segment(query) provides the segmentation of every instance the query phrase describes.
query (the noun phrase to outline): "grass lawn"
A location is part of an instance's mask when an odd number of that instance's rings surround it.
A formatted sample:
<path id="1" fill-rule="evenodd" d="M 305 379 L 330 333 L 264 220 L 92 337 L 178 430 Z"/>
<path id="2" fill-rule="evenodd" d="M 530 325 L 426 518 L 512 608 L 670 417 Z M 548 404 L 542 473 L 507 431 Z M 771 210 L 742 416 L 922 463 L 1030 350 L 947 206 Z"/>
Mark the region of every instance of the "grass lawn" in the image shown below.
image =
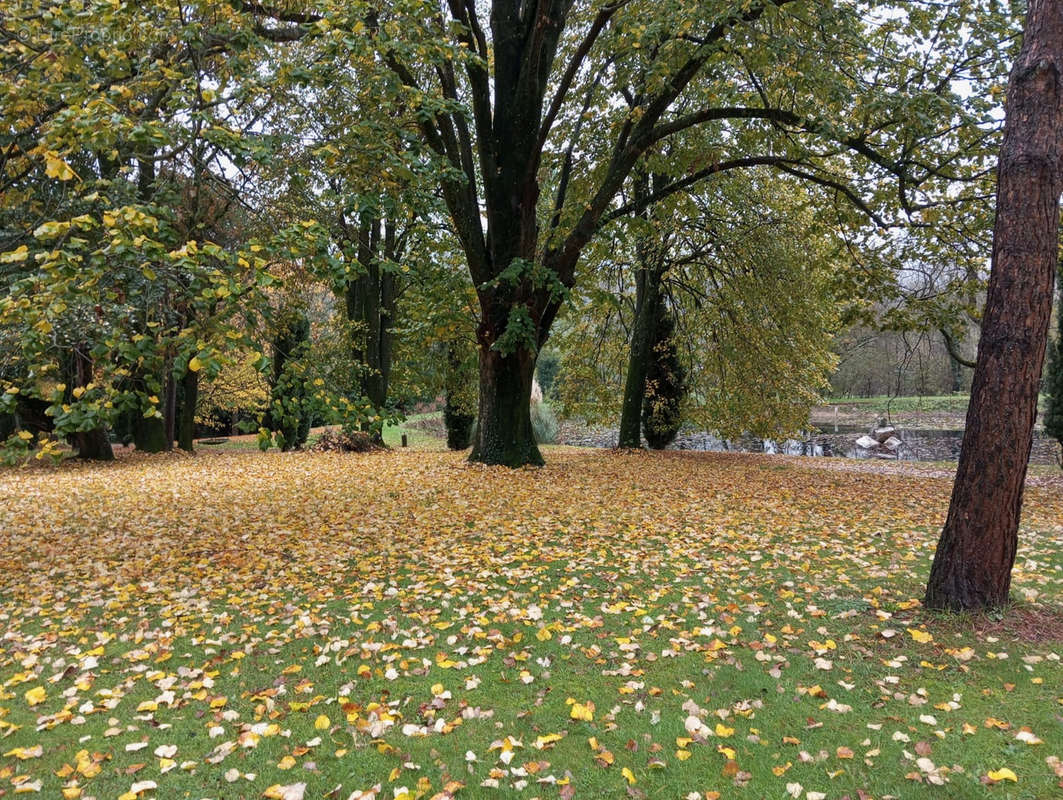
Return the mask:
<path id="1" fill-rule="evenodd" d="M 864 407 L 878 412 L 941 411 L 966 412 L 970 395 L 964 392 L 949 395 L 903 396 L 838 397 L 825 400 L 822 406 L 832 406 L 836 405 Z M 1043 409 L 1046 401 L 1046 395 L 1039 395 L 1039 407 Z"/>
<path id="2" fill-rule="evenodd" d="M 1063 492 L 1057 484 L 1030 486 L 1014 579 L 1015 606 L 997 617 L 947 617 L 924 612 L 918 603 L 948 499 L 948 478 L 835 469 L 841 462 L 732 454 L 626 454 L 547 447 L 545 469 L 516 471 L 468 466 L 462 455 L 411 449 L 372 454 L 217 452 L 203 448 L 197 456 L 128 456 L 103 467 L 76 464 L 0 472 L 0 795 L 140 800 L 182 798 L 626 798 L 1063 798 L 1063 553 Z"/>

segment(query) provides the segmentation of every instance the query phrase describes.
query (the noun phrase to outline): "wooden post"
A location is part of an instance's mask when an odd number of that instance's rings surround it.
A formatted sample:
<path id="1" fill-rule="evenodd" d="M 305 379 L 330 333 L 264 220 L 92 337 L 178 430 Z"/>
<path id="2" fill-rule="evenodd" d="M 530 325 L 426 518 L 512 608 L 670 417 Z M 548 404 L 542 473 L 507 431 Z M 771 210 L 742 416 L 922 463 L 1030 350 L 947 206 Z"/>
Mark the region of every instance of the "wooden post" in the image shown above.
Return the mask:
<path id="1" fill-rule="evenodd" d="M 402 433 L 401 438 L 401 447 L 406 448 L 408 445 L 407 435 L 406 433 Z"/>

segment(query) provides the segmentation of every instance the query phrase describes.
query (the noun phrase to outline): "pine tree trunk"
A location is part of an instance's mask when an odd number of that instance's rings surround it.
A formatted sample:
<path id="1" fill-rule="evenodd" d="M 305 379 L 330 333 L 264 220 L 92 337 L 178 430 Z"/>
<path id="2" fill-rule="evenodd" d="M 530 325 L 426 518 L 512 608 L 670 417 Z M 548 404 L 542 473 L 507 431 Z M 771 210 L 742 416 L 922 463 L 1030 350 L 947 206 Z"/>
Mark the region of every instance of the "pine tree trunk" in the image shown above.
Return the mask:
<path id="1" fill-rule="evenodd" d="M 1063 4 L 1055 0 L 1030 0 L 1023 47 L 1010 76 L 1006 105 L 1005 131 L 998 170 L 998 192 L 991 275 L 964 438 L 948 515 L 935 555 L 924 602 L 928 607 L 955 610 L 997 607 L 1008 601 L 1025 480 L 1037 410 L 1038 391 L 1049 323 L 1058 244 L 1059 199 L 1063 186 Z"/>
<path id="2" fill-rule="evenodd" d="M 492 465 L 502 465 L 515 468 L 527 465 L 542 465 L 544 461 L 535 440 L 530 415 L 530 401 L 535 362 L 535 355 L 522 347 L 505 356 L 488 345 L 480 344 L 480 395 L 478 421 L 470 461 Z"/>

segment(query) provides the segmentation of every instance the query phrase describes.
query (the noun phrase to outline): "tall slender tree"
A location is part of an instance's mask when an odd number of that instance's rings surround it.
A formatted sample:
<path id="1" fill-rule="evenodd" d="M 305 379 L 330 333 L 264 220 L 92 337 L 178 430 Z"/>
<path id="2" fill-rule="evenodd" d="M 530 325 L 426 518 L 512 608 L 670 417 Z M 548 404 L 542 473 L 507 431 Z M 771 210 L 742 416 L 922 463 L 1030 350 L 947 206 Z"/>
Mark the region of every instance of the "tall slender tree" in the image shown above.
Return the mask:
<path id="1" fill-rule="evenodd" d="M 1059 200 L 1063 187 L 1063 5 L 1057 0 L 1030 0 L 1021 52 L 1012 69 L 1007 93 L 1005 131 L 999 159 L 997 201 L 991 273 L 963 443 L 947 519 L 936 550 L 925 597 L 926 606 L 942 609 L 974 609 L 1000 606 L 1007 602 L 1016 550 L 1024 486 L 1037 410 L 1038 394 L 1049 326 L 1058 250 Z"/>

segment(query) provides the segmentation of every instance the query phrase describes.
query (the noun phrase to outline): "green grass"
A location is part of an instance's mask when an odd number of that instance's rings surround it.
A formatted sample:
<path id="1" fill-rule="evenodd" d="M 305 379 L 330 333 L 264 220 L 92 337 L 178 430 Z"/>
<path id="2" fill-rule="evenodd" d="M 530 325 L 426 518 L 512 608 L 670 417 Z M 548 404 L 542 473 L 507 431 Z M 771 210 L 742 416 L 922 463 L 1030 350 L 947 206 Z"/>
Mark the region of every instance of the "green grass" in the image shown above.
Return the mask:
<path id="1" fill-rule="evenodd" d="M 906 396 L 838 397 L 826 399 L 822 405 L 828 406 L 839 405 L 866 407 L 873 410 L 884 412 L 888 410 L 893 412 L 914 411 L 966 411 L 969 397 L 965 392 L 951 395 L 929 396 Z"/>
<path id="2" fill-rule="evenodd" d="M 430 432 L 409 426 L 412 423 L 427 419 L 438 419 L 442 418 L 442 412 L 431 412 L 426 414 L 410 415 L 405 421 L 386 426 L 383 433 L 385 444 L 393 448 L 401 447 L 401 440 L 403 433 L 407 435 L 408 446 L 414 449 L 427 450 L 446 450 L 445 439 L 435 435 Z"/>
<path id="3" fill-rule="evenodd" d="M 139 779 L 160 784 L 146 798 L 259 798 L 273 784 L 308 783 L 306 798 L 340 797 L 381 784 L 380 800 L 392 800 L 402 785 L 428 799 L 458 780 L 457 798 L 559 797 L 558 780 L 571 782 L 576 798 L 673 797 L 716 791 L 724 798 L 786 798 L 788 783 L 831 797 L 1051 798 L 1061 791 L 1047 757 L 1063 757 L 1063 644 L 1055 618 L 1063 598 L 1063 500 L 1058 492 L 1031 488 L 1015 576 L 1017 606 L 993 618 L 926 614 L 917 604 L 948 496 L 948 480 L 825 471 L 797 460 L 735 455 L 607 454 L 548 448 L 546 469 L 516 472 L 465 466 L 462 454 L 396 451 L 368 455 L 225 453 L 0 473 L 0 754 L 41 745 L 39 758 L 0 755 L 0 791 L 12 792 L 19 775 L 42 783 L 41 797 L 61 797 L 64 770 L 99 754 L 99 774 L 77 780 L 83 797 L 117 798 Z M 392 709 L 394 725 L 370 731 L 373 703 Z M 930 785 L 921 757 L 948 769 L 943 786 Z M 509 737 L 522 743 L 508 764 L 492 745 Z M 1019 781 L 986 786 L 981 779 L 1005 766 Z M 596 705 L 590 721 L 573 719 L 571 701 Z M 690 738 L 685 723 L 693 713 L 711 733 Z M 153 752 L 176 744 L 172 770 Z M 1025 725 L 1043 742 L 1030 745 L 1015 737 Z M 45 701 L 31 707 L 25 692 L 43 686 Z M 538 750 L 535 741 L 552 733 L 563 738 Z M 227 741 L 234 748 L 216 764 L 210 760 Z"/>
<path id="4" fill-rule="evenodd" d="M 837 405 L 866 407 L 879 412 L 887 412 L 937 411 L 966 412 L 970 394 L 964 392 L 947 395 L 925 396 L 909 396 L 835 397 L 824 400 L 823 406 Z M 1043 409 L 1046 398 L 1040 394 L 1039 407 Z"/>

